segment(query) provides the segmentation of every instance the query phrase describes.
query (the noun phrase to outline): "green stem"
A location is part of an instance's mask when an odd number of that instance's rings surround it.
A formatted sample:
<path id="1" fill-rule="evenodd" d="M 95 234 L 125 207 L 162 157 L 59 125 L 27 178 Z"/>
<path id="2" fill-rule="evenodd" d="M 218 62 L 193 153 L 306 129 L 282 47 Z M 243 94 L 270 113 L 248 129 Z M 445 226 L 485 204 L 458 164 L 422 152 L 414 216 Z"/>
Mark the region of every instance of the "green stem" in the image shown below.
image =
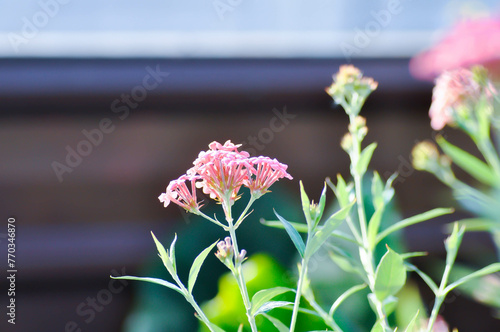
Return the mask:
<path id="1" fill-rule="evenodd" d="M 362 181 L 364 173 L 358 173 L 358 165 L 361 153 L 361 141 L 356 130 L 350 132 L 352 139 L 352 151 L 349 153 L 351 161 L 351 174 L 354 180 L 356 200 L 357 210 L 361 233 L 363 247 L 359 248 L 360 259 L 367 276 L 368 284 L 373 294 L 374 293 L 375 281 L 375 265 L 373 252 L 370 248 L 370 245 L 367 233 L 368 224 L 364 206 L 363 190 L 362 185 Z M 381 323 L 382 327 L 385 331 L 391 331 L 383 305 L 376 297 L 373 297 L 377 317 Z M 356 114 L 360 113 L 349 111 L 350 128 L 355 128 L 355 124 Z"/>
<path id="2" fill-rule="evenodd" d="M 307 274 L 307 268 L 308 262 L 309 261 L 304 258 L 303 257 L 301 264 L 297 289 L 294 304 L 291 321 L 290 328 L 290 332 L 294 332 L 301 299 L 302 295 L 302 293 L 303 283 Z"/>
<path id="3" fill-rule="evenodd" d="M 245 208 L 238 219 L 235 224 L 235 229 L 237 229 L 241 223 L 245 218 L 248 211 L 251 206 L 255 201 L 258 198 L 256 198 L 252 195 L 249 200 L 246 207 Z"/>
<path id="4" fill-rule="evenodd" d="M 306 297 L 307 300 L 313 309 L 321 316 L 325 323 L 327 325 L 334 329 L 335 331 L 339 332 L 343 332 L 343 331 L 336 323 L 333 318 L 327 313 L 321 307 L 314 299 L 310 299 Z"/>
<path id="5" fill-rule="evenodd" d="M 441 306 L 447 294 L 445 291 L 453 263 L 447 264 L 438 290 L 429 321 L 427 329 L 427 332 L 433 332 L 433 327 L 436 321 Z"/>
<path id="6" fill-rule="evenodd" d="M 212 327 L 211 323 L 205 314 L 199 306 L 191 293 L 186 289 L 184 285 L 180 280 L 177 275 L 172 275 L 173 278 L 176 282 L 179 287 L 182 291 L 188 303 L 190 303 L 200 318 L 211 332 L 215 332 L 215 331 Z"/>
<path id="7" fill-rule="evenodd" d="M 236 280 L 241 293 L 247 316 L 252 332 L 257 332 L 257 327 L 255 321 L 255 319 L 251 313 L 252 308 L 247 289 L 243 274 L 242 267 L 242 261 L 238 259 L 240 252 L 238 246 L 235 229 L 231 215 L 231 211 L 230 207 L 227 207 L 227 212 L 226 219 L 228 223 L 228 227 L 233 246 L 234 251 L 234 255 L 235 267 L 232 271 L 234 276 Z"/>

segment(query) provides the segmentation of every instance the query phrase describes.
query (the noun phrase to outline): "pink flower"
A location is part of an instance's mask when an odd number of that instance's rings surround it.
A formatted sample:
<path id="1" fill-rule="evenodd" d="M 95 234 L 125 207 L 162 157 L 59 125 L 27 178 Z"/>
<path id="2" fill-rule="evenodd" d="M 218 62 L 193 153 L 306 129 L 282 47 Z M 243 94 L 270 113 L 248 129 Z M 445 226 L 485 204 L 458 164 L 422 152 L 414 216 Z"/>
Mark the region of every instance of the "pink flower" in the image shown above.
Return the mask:
<path id="1" fill-rule="evenodd" d="M 183 175 L 176 180 L 172 180 L 166 188 L 166 192 L 161 194 L 158 198 L 159 198 L 160 202 L 164 203 L 164 207 L 166 207 L 172 202 L 180 206 L 189 212 L 193 213 L 197 213 L 201 205 L 197 202 L 195 182 L 201 177 L 197 176 L 193 176 Z M 186 181 L 190 181 L 191 185 L 191 193 L 186 185 Z"/>
<path id="2" fill-rule="evenodd" d="M 238 149 L 241 145 L 235 145 L 228 140 L 224 145 L 214 141 L 209 146 L 210 150 L 200 152 L 198 158 L 193 162 L 194 167 L 188 170 L 188 174 L 197 174 L 201 177 L 202 181 L 197 183 L 197 187 L 202 189 L 205 194 L 209 194 L 212 199 L 222 202 L 227 199 L 231 206 L 237 198 L 239 190 L 243 184 L 247 177 L 248 160 L 249 154 L 244 151 L 239 152 Z"/>
<path id="3" fill-rule="evenodd" d="M 441 130 L 445 125 L 454 123 L 453 114 L 453 110 L 461 106 L 465 106 L 468 101 L 478 101 L 483 91 L 479 83 L 474 80 L 474 76 L 472 71 L 467 69 L 460 68 L 455 70 L 445 72 L 437 78 L 433 92 L 432 103 L 429 112 L 432 128 L 436 130 Z"/>
<path id="4" fill-rule="evenodd" d="M 269 187 L 275 182 L 284 177 L 290 179 L 294 179 L 286 171 L 288 166 L 268 157 L 259 156 L 261 157 L 254 157 L 249 159 L 249 163 L 253 166 L 249 170 L 248 178 L 245 186 L 251 190 L 252 195 L 256 194 L 259 197 L 268 192 Z"/>
<path id="5" fill-rule="evenodd" d="M 249 158 L 249 153 L 244 151 L 238 151 L 239 146 L 228 141 L 223 145 L 217 142 L 212 142 L 209 146 L 209 150 L 200 152 L 197 159 L 193 162 L 194 166 L 188 170 L 186 175 L 181 176 L 178 180 L 171 181 L 166 192 L 158 197 L 165 207 L 172 201 L 192 213 L 198 213 L 200 207 L 196 200 L 196 188 L 201 188 L 205 194 L 223 204 L 224 212 L 229 213 L 229 209 L 239 197 L 238 192 L 243 185 L 249 188 L 254 196 L 258 198 L 267 192 L 269 187 L 282 177 L 292 178 L 286 171 L 288 165 L 280 164 L 277 160 L 266 157 Z M 191 183 L 191 192 L 186 185 L 188 179 Z"/>
<path id="6" fill-rule="evenodd" d="M 498 37 L 500 33 L 500 18 L 482 18 L 484 19 L 464 21 L 456 25 L 450 33 L 439 43 L 429 50 L 415 56 L 410 63 L 410 72 L 417 78 L 425 80 L 432 80 L 444 71 L 464 67 L 468 68 L 475 64 L 482 65 L 488 69 L 494 78 L 500 77 L 500 38 Z"/>

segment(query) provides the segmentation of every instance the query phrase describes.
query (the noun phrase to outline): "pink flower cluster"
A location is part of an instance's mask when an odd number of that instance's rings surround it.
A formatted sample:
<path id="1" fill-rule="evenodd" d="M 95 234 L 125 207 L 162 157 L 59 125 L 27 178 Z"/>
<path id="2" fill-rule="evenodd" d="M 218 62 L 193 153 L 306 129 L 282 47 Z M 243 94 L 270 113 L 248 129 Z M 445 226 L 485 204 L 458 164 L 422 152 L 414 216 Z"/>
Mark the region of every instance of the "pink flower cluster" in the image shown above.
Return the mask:
<path id="1" fill-rule="evenodd" d="M 446 71 L 436 79 L 436 84 L 433 90 L 432 104 L 429 111 L 429 115 L 431 119 L 431 125 L 434 130 L 441 130 L 447 124 L 454 124 L 453 115 L 454 110 L 462 106 L 466 106 L 469 101 L 478 101 L 482 94 L 486 93 L 487 97 L 491 97 L 491 92 L 496 91 L 490 82 L 486 82 L 488 89 L 484 90 L 482 86 L 475 79 L 473 71 L 463 68 L 459 68 L 454 70 Z"/>
<path id="2" fill-rule="evenodd" d="M 265 157 L 250 157 L 248 152 L 237 150 L 242 145 L 236 145 L 228 141 L 223 145 L 214 141 L 209 146 L 209 150 L 200 152 L 198 158 L 193 162 L 194 166 L 178 179 L 170 182 L 165 192 L 159 196 L 159 200 L 167 206 L 172 202 L 193 213 L 198 213 L 201 206 L 196 197 L 196 188 L 201 188 L 203 192 L 219 202 L 226 208 L 232 205 L 239 198 L 238 193 L 242 186 L 249 188 L 253 197 L 258 198 L 269 191 L 269 187 L 275 182 L 284 177 L 293 179 L 286 171 L 287 165 L 281 163 L 276 160 Z M 186 181 L 191 183 L 191 192 L 188 188 Z"/>

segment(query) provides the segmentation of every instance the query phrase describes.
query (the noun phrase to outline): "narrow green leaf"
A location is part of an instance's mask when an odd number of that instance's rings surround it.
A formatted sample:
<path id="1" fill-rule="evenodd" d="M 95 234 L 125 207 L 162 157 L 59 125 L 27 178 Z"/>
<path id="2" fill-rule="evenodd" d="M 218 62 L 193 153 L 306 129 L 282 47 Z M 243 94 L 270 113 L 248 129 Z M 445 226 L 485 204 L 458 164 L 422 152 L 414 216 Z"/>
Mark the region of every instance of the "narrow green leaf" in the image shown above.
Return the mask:
<path id="1" fill-rule="evenodd" d="M 455 164 L 467 172 L 472 176 L 483 183 L 489 185 L 493 185 L 493 186 L 498 184 L 498 177 L 492 169 L 485 163 L 476 157 L 472 155 L 458 147 L 446 141 L 443 137 L 439 136 L 436 140 L 446 155 L 447 155 L 452 159 Z"/>
<path id="2" fill-rule="evenodd" d="M 361 275 L 359 276 L 364 276 L 364 270 L 362 270 L 358 261 L 353 259 L 349 253 L 342 249 L 338 247 L 328 244 L 328 253 L 333 262 L 344 271 L 350 273 L 357 273 Z"/>
<path id="3" fill-rule="evenodd" d="M 434 281 L 425 273 L 419 269 L 414 265 L 408 262 L 404 262 L 404 265 L 409 269 L 407 270 L 416 272 L 429 287 L 436 296 L 438 292 L 438 287 Z"/>
<path id="4" fill-rule="evenodd" d="M 326 184 L 325 182 L 320 198 L 318 205 L 317 211 L 318 211 L 317 215 L 315 217 L 315 221 L 314 226 L 315 228 L 320 221 L 324 212 L 326 201 Z"/>
<path id="5" fill-rule="evenodd" d="M 208 322 L 208 327 L 211 331 L 218 332 L 227 332 L 218 326 L 210 322 Z M 201 321 L 207 325 L 207 322 L 205 322 L 197 315 L 195 316 Z"/>
<path id="6" fill-rule="evenodd" d="M 447 253 L 446 260 L 446 266 L 453 266 L 460 246 L 462 241 L 465 230 L 465 227 L 463 226 L 459 228 L 458 223 L 455 223 L 451 234 L 445 241 L 445 248 Z"/>
<path id="7" fill-rule="evenodd" d="M 406 271 L 402 257 L 387 246 L 387 251 L 382 258 L 376 270 L 375 276 L 374 291 L 375 295 L 381 302 L 390 296 L 395 295 L 404 285 L 406 281 Z"/>
<path id="8" fill-rule="evenodd" d="M 500 263 L 493 263 L 479 270 L 464 277 L 463 277 L 447 286 L 445 289 L 445 293 L 447 293 L 457 287 L 475 278 L 477 278 L 490 274 L 498 272 L 500 272 Z"/>
<path id="9" fill-rule="evenodd" d="M 366 288 L 367 286 L 366 284 L 362 284 L 360 285 L 356 285 L 350 288 L 337 298 L 337 299 L 332 305 L 329 311 L 329 316 L 332 317 L 340 305 L 349 297 L 357 292 Z"/>
<path id="10" fill-rule="evenodd" d="M 375 149 L 376 149 L 377 145 L 378 144 L 374 142 L 369 145 L 361 152 L 360 157 L 357 164 L 357 170 L 358 174 L 363 174 L 365 173 L 370 162 Z"/>
<path id="11" fill-rule="evenodd" d="M 261 306 L 255 311 L 254 316 L 257 316 L 263 313 L 266 313 L 271 310 L 277 308 L 286 306 L 293 305 L 293 302 L 285 301 L 270 301 L 265 303 Z"/>
<path id="12" fill-rule="evenodd" d="M 286 231 L 287 232 L 298 251 L 302 258 L 303 256 L 304 258 L 305 246 L 304 241 L 300 235 L 297 231 L 287 220 L 282 217 L 274 210 L 274 212 L 277 217 L 283 224 Z"/>
<path id="13" fill-rule="evenodd" d="M 177 286 L 172 283 L 169 282 L 161 279 L 155 278 L 146 277 L 126 276 L 121 276 L 117 277 L 109 276 L 114 279 L 134 280 L 143 281 L 147 282 L 161 285 L 167 287 L 176 291 L 183 295 L 185 295 L 181 289 Z"/>
<path id="14" fill-rule="evenodd" d="M 414 257 L 418 257 L 427 256 L 428 254 L 428 252 L 410 252 L 408 253 L 400 254 L 401 258 L 405 260 L 406 259 Z"/>
<path id="15" fill-rule="evenodd" d="M 455 209 L 449 208 L 437 208 L 411 217 L 402 220 L 394 224 L 378 234 L 376 239 L 376 243 L 380 242 L 383 239 L 390 234 L 394 232 L 409 226 L 415 224 L 443 215 L 453 213 Z"/>
<path id="16" fill-rule="evenodd" d="M 361 246 L 361 244 L 354 239 L 351 235 L 344 232 L 338 230 L 334 230 L 331 235 L 338 238 L 357 244 Z M 260 219 L 261 224 L 273 228 L 284 229 L 283 223 L 278 220 L 268 220 Z M 292 222 L 288 222 L 300 233 L 308 233 L 307 224 Z M 322 229 L 322 226 L 319 226 L 318 229 Z"/>
<path id="17" fill-rule="evenodd" d="M 170 254 L 169 255 L 169 258 L 172 263 L 173 268 L 176 274 L 176 263 L 175 248 L 175 244 L 177 240 L 177 234 L 175 234 L 174 239 L 171 244 L 170 247 L 170 251 L 166 253 Z"/>
<path id="18" fill-rule="evenodd" d="M 414 332 L 415 328 L 415 325 L 420 312 L 417 310 L 416 314 L 415 314 L 405 330 L 405 332 Z"/>
<path id="19" fill-rule="evenodd" d="M 290 331 L 288 327 L 282 323 L 279 319 L 273 317 L 265 313 L 261 314 L 268 319 L 277 329 L 280 332 L 288 332 Z"/>
<path id="20" fill-rule="evenodd" d="M 341 209 L 330 216 L 325 222 L 322 228 L 315 232 L 315 233 L 306 247 L 307 257 L 311 257 L 324 243 L 332 234 L 332 233 L 342 222 L 347 216 L 354 203 L 353 201 L 351 204 Z"/>
<path id="21" fill-rule="evenodd" d="M 382 203 L 375 211 L 370 219 L 369 223 L 368 224 L 368 232 L 367 230 L 368 242 L 372 251 L 375 247 L 377 243 L 376 238 L 379 230 L 382 217 L 385 207 L 384 203 Z"/>
<path id="22" fill-rule="evenodd" d="M 292 289 L 285 287 L 273 287 L 275 288 L 265 289 L 258 292 L 252 297 L 251 304 L 252 309 L 251 312 L 252 315 L 255 315 L 255 311 L 256 313 L 262 305 L 269 301 L 276 296 L 277 296 L 290 291 L 296 291 Z"/>
<path id="23" fill-rule="evenodd" d="M 373 174 L 371 190 L 372 194 L 372 202 L 374 207 L 376 208 L 382 204 L 384 203 L 383 196 L 384 189 L 384 185 L 382 181 L 378 172 L 374 170 Z"/>
<path id="24" fill-rule="evenodd" d="M 467 232 L 488 231 L 496 230 L 500 230 L 500 224 L 496 221 L 490 219 L 484 218 L 469 218 L 458 221 L 459 226 L 465 226 Z M 448 225 L 447 229 L 450 233 L 453 229 L 453 225 Z"/>
<path id="25" fill-rule="evenodd" d="M 310 201 L 305 191 L 302 181 L 300 181 L 300 189 L 302 206 L 303 212 L 306 219 L 307 224 L 310 230 L 313 226 L 313 221 L 311 217 L 310 208 Z"/>
<path id="26" fill-rule="evenodd" d="M 260 222 L 264 225 L 270 227 L 276 228 L 283 229 L 285 228 L 283 223 L 281 221 L 277 220 L 270 220 L 260 219 Z M 300 233 L 307 233 L 308 229 L 307 225 L 302 223 L 292 222 L 288 222 Z"/>
<path id="27" fill-rule="evenodd" d="M 153 238 L 160 256 L 164 265 L 172 276 L 176 274 L 175 266 L 172 263 L 168 254 L 164 247 L 158 240 L 154 234 L 155 233 L 151 232 Z"/>
<path id="28" fill-rule="evenodd" d="M 334 185 L 329 178 L 326 179 L 327 185 L 331 188 L 335 195 L 338 201 L 341 208 L 346 207 L 349 203 L 349 192 L 348 187 L 346 183 L 340 174 L 338 174 L 337 177 L 337 186 Z"/>
<path id="29" fill-rule="evenodd" d="M 189 293 L 192 293 L 192 291 L 196 282 L 199 272 L 204 262 L 208 255 L 214 247 L 219 241 L 218 239 L 217 241 L 202 251 L 195 259 L 190 269 L 188 280 L 188 289 Z"/>

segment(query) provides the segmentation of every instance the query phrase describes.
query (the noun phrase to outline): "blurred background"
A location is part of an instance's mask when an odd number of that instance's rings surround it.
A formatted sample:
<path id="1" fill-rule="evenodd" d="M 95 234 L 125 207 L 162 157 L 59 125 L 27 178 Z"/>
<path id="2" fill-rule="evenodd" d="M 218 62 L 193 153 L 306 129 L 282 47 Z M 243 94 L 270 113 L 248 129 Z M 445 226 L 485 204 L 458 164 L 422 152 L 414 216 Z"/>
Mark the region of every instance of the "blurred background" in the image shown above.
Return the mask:
<path id="1" fill-rule="evenodd" d="M 251 154 L 272 156 L 287 164 L 294 180 L 278 182 L 273 191 L 292 206 L 298 202 L 298 182 L 301 178 L 311 196 L 319 196 L 325 178 L 349 174 L 348 157 L 338 146 L 348 124 L 344 112 L 335 106 L 324 90 L 341 64 L 351 63 L 379 82 L 379 89 L 370 97 L 364 110 L 369 129 L 367 140 L 379 142 L 372 166 L 385 178 L 397 170 L 401 176 L 395 181 L 397 208 L 404 217 L 438 206 L 454 206 L 449 193 L 433 176 L 412 170 L 409 152 L 417 141 L 434 138 L 427 115 L 431 99 L 433 81 L 419 81 L 410 74 L 409 59 L 438 43 L 459 21 L 499 16 L 500 6 L 495 0 L 409 1 L 263 0 L 140 1 L 0 0 L 0 208 L 3 218 L 0 224 L 0 248 L 6 253 L 7 217 L 16 217 L 17 237 L 17 324 L 12 327 L 1 314 L 0 331 L 123 331 L 136 307 L 140 292 L 138 284 L 110 283 L 109 274 L 143 274 L 157 257 L 149 231 L 153 231 L 167 244 L 176 232 L 190 232 L 206 222 L 188 216 L 174 205 L 165 210 L 157 198 L 171 180 L 184 173 L 200 151 L 213 141 L 242 143 Z M 463 331 L 477 331 L 477 320 L 484 323 L 482 331 L 500 331 L 500 326 L 488 307 L 468 303 L 461 295 L 446 305 L 444 314 L 449 323 Z M 405 243 L 409 248 L 442 256 L 444 235 L 440 222 L 429 222 L 405 234 Z M 484 234 L 467 234 L 463 249 L 470 262 L 492 251 L 491 240 Z M 182 238 L 186 246 L 198 252 L 223 234 L 214 233 L 212 238 L 199 231 L 196 236 Z M 474 145 L 453 129 L 445 129 L 444 135 L 465 149 Z M 470 306 L 476 316 L 453 314 L 459 306 Z M 248 221 L 265 231 L 256 214 Z M 265 211 L 257 212 L 271 217 L 273 203 L 269 202 Z M 1 293 L 9 287 L 4 276 L 0 281 Z M 2 277 L 7 272 L 6 259 L 1 259 Z M 217 279 L 205 271 L 204 278 Z M 1 296 L 2 309 L 8 300 Z M 282 249 L 291 252 L 287 242 Z"/>

